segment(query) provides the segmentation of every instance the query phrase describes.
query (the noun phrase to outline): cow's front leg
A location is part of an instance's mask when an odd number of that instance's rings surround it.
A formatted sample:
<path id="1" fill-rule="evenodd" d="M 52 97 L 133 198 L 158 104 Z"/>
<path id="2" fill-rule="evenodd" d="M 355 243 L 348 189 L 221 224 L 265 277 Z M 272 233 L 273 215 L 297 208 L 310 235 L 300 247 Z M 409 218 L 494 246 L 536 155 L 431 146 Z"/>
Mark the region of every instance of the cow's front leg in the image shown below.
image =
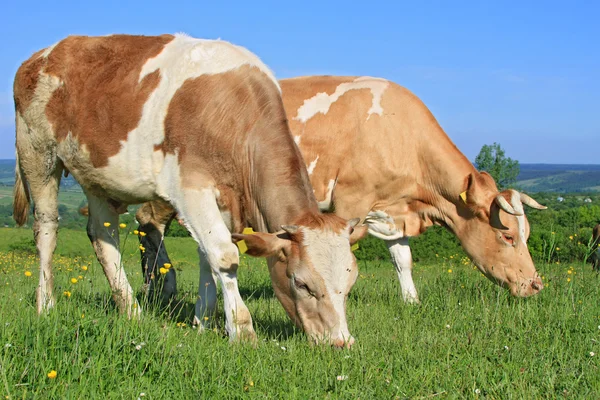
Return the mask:
<path id="1" fill-rule="evenodd" d="M 385 241 L 392 258 L 392 261 L 396 269 L 398 276 L 404 301 L 408 303 L 419 303 L 417 291 L 412 278 L 412 256 L 407 237 L 394 240 Z"/>
<path id="2" fill-rule="evenodd" d="M 216 190 L 210 187 L 202 189 L 185 189 L 183 201 L 177 209 L 185 221 L 188 228 L 199 245 L 199 254 L 202 259 L 201 264 L 201 273 L 198 303 L 196 309 L 196 320 L 204 324 L 206 319 L 210 317 L 214 309 L 214 299 L 216 295 L 216 290 L 213 275 L 221 282 L 224 299 L 224 308 L 226 319 L 226 329 L 231 341 L 242 340 L 256 340 L 256 335 L 253 328 L 251 315 L 239 292 L 237 278 L 237 271 L 239 263 L 239 255 L 237 247 L 231 240 L 231 234 L 222 218 L 216 199 Z"/>

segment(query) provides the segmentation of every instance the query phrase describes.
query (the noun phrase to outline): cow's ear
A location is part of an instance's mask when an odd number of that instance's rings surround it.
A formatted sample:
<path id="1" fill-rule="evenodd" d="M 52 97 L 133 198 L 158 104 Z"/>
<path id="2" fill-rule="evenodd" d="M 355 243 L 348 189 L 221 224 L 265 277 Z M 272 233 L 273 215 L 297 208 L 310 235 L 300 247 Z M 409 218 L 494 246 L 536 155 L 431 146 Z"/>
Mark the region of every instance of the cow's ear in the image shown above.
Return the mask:
<path id="1" fill-rule="evenodd" d="M 281 251 L 288 251 L 291 245 L 291 241 L 286 234 L 280 234 L 282 235 L 259 232 L 249 234 L 232 234 L 232 241 L 237 244 L 241 251 L 255 257 L 266 257 L 274 255 L 278 255 Z"/>
<path id="2" fill-rule="evenodd" d="M 349 220 L 350 228 L 350 245 L 354 244 L 365 237 L 367 235 L 368 231 L 368 225 L 364 224 L 365 225 L 360 225 L 352 224 L 353 220 L 351 220 L 350 222 Z"/>
<path id="3" fill-rule="evenodd" d="M 486 172 L 472 172 L 466 178 L 466 190 L 459 194 L 460 199 L 466 206 L 468 210 L 475 215 L 482 216 L 489 216 L 491 204 L 494 194 L 497 194 L 497 189 L 494 179 Z"/>

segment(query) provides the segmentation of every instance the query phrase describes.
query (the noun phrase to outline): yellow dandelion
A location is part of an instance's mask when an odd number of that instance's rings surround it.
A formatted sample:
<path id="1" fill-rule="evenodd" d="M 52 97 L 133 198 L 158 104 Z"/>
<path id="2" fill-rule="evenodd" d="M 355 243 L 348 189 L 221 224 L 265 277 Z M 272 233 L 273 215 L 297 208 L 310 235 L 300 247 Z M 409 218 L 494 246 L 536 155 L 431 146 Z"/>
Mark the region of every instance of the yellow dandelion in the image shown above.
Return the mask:
<path id="1" fill-rule="evenodd" d="M 57 371 L 53 370 L 51 370 L 47 375 L 48 378 L 51 379 L 55 379 L 57 376 Z"/>
<path id="2" fill-rule="evenodd" d="M 555 235 L 555 232 L 551 232 L 552 235 Z"/>
<path id="3" fill-rule="evenodd" d="M 82 320 L 85 316 L 85 314 L 82 314 L 81 316 Z"/>
<path id="4" fill-rule="evenodd" d="M 448 273 L 452 273 L 452 269 L 448 269 L 447 271 Z"/>
<path id="5" fill-rule="evenodd" d="M 572 270 L 568 270 L 567 272 L 568 274 L 572 274 Z"/>
<path id="6" fill-rule="evenodd" d="M 134 235 L 138 235 L 139 233 L 139 231 L 138 230 L 134 230 L 133 233 Z"/>
<path id="7" fill-rule="evenodd" d="M 71 292 L 69 291 L 64 291 L 63 294 L 65 297 L 70 298 L 71 296 Z"/>
<path id="8" fill-rule="evenodd" d="M 139 245 L 139 249 L 142 251 L 145 251 L 145 247 L 143 245 Z"/>
<path id="9" fill-rule="evenodd" d="M 572 240 L 575 238 L 571 235 L 570 237 L 569 235 L 569 239 Z"/>
<path id="10" fill-rule="evenodd" d="M 71 280 L 70 280 L 72 284 L 76 284 L 78 282 L 77 278 L 71 278 Z"/>
<path id="11" fill-rule="evenodd" d="M 142 237 L 145 237 L 146 235 L 146 233 L 142 231 L 139 231 L 139 235 Z"/>
<path id="12" fill-rule="evenodd" d="M 571 278 L 567 278 L 567 282 L 570 282 L 571 280 Z"/>
<path id="13" fill-rule="evenodd" d="M 84 279 L 83 278 L 83 276 L 79 275 L 78 278 L 80 280 Z"/>
<path id="14" fill-rule="evenodd" d="M 84 271 L 87 271 L 88 269 L 88 267 L 87 266 L 83 266 L 80 268 Z"/>
<path id="15" fill-rule="evenodd" d="M 206 316 L 204 318 L 205 322 L 206 321 L 210 318 Z"/>
<path id="16" fill-rule="evenodd" d="M 32 272 L 28 271 L 25 271 L 24 274 L 26 277 L 30 277 L 32 276 Z"/>
<path id="17" fill-rule="evenodd" d="M 560 247 L 556 247 L 556 251 L 560 251 Z"/>
<path id="18" fill-rule="evenodd" d="M 126 228 L 127 225 L 125 223 L 121 223 L 120 222 L 119 227 L 123 229 Z"/>
<path id="19" fill-rule="evenodd" d="M 111 226 L 110 222 L 104 222 L 104 227 L 110 227 Z"/>
<path id="20" fill-rule="evenodd" d="M 166 274 L 168 271 L 168 269 L 163 267 L 162 266 L 159 270 L 162 275 Z"/>
<path id="21" fill-rule="evenodd" d="M 169 263 L 165 263 L 163 264 L 164 268 L 168 269 L 171 268 L 172 265 Z"/>

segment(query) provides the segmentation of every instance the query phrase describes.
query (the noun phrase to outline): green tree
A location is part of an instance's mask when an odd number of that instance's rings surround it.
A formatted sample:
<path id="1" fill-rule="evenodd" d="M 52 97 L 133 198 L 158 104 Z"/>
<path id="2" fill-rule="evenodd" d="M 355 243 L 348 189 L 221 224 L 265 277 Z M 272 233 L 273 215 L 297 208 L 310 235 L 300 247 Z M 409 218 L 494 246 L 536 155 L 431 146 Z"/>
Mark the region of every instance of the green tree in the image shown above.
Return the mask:
<path id="1" fill-rule="evenodd" d="M 474 165 L 478 170 L 488 172 L 495 180 L 500 190 L 502 190 L 514 184 L 520 171 L 519 162 L 508 157 L 506 157 L 505 152 L 498 143 L 494 143 L 491 145 L 484 145 L 475 159 Z"/>

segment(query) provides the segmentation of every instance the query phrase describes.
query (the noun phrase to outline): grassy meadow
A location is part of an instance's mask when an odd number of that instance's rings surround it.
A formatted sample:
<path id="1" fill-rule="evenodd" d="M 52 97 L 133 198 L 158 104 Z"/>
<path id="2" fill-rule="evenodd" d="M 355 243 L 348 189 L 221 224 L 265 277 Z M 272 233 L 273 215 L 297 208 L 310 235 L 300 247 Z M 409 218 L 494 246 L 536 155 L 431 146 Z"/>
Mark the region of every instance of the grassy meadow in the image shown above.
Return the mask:
<path id="1" fill-rule="evenodd" d="M 600 399 L 600 282 L 589 266 L 582 264 L 555 264 L 538 266 L 547 286 L 536 298 L 515 299 L 482 277 L 468 261 L 455 257 L 441 260 L 435 265 L 416 264 L 414 276 L 422 303 L 416 306 L 401 303 L 398 283 L 391 262 L 359 262 L 360 275 L 348 301 L 349 329 L 358 341 L 350 351 L 310 345 L 303 333 L 293 327 L 272 292 L 264 261 L 243 257 L 240 270 L 240 287 L 252 314 L 259 339 L 258 345 L 230 344 L 224 334 L 222 312 L 215 318 L 215 329 L 199 336 L 191 324 L 198 283 L 197 253 L 191 238 L 166 238 L 174 265 L 178 270 L 179 304 L 169 314 L 148 306 L 141 321 L 130 321 L 118 315 L 110 298 L 109 287 L 84 232 L 61 229 L 55 259 L 56 308 L 47 316 L 38 317 L 35 310 L 35 292 L 38 276 L 37 256 L 30 252 L 32 230 L 0 228 L 0 391 L 6 399 L 95 398 L 154 399 L 225 398 L 330 398 L 373 399 L 485 398 L 490 399 L 557 398 Z M 129 234 L 123 245 L 124 264 L 133 288 L 140 291 L 142 280 L 135 235 Z"/>

